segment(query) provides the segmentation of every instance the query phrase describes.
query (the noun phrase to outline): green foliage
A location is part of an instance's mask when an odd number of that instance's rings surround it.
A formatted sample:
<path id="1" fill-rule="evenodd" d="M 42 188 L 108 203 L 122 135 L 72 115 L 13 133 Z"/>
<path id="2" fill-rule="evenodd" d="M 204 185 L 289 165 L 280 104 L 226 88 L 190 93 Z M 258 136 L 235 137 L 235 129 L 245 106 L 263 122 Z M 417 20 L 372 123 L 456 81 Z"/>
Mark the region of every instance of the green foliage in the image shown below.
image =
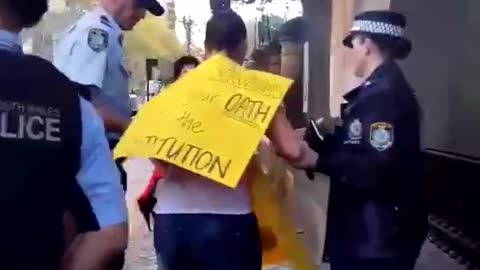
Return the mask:
<path id="1" fill-rule="evenodd" d="M 135 27 L 133 31 L 127 32 L 125 35 L 125 42 L 124 44 L 127 57 L 136 57 L 141 56 L 145 58 L 167 59 L 173 61 L 179 57 L 182 53 L 181 45 L 174 32 L 168 29 L 166 21 L 164 18 L 160 18 L 149 15 Z"/>

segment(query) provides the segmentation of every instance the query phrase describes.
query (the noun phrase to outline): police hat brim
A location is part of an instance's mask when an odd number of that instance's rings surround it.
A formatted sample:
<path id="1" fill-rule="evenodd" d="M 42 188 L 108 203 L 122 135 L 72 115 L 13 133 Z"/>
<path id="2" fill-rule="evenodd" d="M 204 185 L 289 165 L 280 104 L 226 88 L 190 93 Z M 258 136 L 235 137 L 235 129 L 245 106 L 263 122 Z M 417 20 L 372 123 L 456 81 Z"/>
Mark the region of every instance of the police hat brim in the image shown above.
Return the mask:
<path id="1" fill-rule="evenodd" d="M 157 0 L 137 0 L 139 1 L 139 5 L 143 7 L 148 10 L 151 14 L 155 16 L 159 16 L 163 15 L 165 11 L 164 9 Z"/>
<path id="2" fill-rule="evenodd" d="M 401 37 L 400 39 L 399 37 L 395 43 L 395 47 L 392 50 L 392 55 L 397 59 L 403 59 L 407 57 L 411 51 L 412 47 L 411 41 L 405 38 Z M 380 35 L 382 34 L 374 34 L 365 32 L 361 32 L 353 31 L 348 34 L 343 40 L 343 45 L 349 48 L 353 48 L 353 44 L 352 42 L 356 34 L 363 34 L 367 36 L 371 36 Z"/>
<path id="3" fill-rule="evenodd" d="M 349 48 L 353 48 L 352 40 L 353 40 L 354 35 L 353 33 L 349 33 L 343 40 L 343 45 Z"/>

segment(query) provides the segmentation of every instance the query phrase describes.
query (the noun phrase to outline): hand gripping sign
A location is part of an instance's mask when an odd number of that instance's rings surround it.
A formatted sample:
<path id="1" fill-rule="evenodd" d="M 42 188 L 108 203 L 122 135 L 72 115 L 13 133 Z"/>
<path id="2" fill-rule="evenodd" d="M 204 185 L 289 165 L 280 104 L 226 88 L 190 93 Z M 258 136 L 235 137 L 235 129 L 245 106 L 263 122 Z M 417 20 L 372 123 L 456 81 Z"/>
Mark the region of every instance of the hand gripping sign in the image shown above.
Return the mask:
<path id="1" fill-rule="evenodd" d="M 258 144 L 282 100 L 292 81 L 276 75 L 245 69 L 222 55 L 215 55 L 174 83 L 141 108 L 135 119 L 127 130 L 114 151 L 114 157 L 133 157 L 154 158 L 165 161 L 230 187 L 236 187 Z"/>

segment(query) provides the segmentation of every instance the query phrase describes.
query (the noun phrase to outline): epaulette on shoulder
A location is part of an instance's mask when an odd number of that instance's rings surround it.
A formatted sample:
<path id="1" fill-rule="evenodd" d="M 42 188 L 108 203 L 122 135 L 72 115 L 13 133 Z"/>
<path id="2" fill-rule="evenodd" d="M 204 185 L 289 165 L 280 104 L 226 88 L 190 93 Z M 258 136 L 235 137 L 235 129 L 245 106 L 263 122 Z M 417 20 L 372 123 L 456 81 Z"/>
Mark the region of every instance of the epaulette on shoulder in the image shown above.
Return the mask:
<path id="1" fill-rule="evenodd" d="M 112 26 L 110 21 L 106 16 L 102 15 L 101 14 L 100 19 L 101 23 L 105 25 L 110 28 L 112 28 Z"/>
<path id="2" fill-rule="evenodd" d="M 389 80 L 381 79 L 375 79 L 377 80 L 372 80 L 365 83 L 364 86 L 367 88 L 373 89 L 373 91 L 378 92 L 386 91 L 387 90 L 392 88 L 393 82 Z"/>
<path id="3" fill-rule="evenodd" d="M 375 97 L 388 95 L 393 92 L 392 91 L 391 83 L 390 82 L 386 80 L 379 79 L 377 80 L 372 80 L 368 81 L 363 84 L 363 87 L 368 88 L 368 90 L 364 92 L 360 95 L 362 99 L 369 99 Z"/>

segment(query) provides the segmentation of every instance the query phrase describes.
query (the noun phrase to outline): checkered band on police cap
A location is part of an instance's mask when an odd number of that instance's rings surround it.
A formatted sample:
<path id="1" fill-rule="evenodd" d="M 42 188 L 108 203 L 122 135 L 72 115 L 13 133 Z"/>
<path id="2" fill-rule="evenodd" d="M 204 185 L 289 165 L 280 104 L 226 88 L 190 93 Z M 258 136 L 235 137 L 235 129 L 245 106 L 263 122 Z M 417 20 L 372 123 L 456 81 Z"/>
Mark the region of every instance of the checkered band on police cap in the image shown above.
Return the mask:
<path id="1" fill-rule="evenodd" d="M 352 32 L 363 32 L 377 34 L 383 34 L 392 36 L 397 37 L 403 37 L 404 33 L 404 29 L 400 26 L 395 25 L 383 22 L 364 20 L 356 20 L 353 22 L 353 26 L 351 29 Z"/>

